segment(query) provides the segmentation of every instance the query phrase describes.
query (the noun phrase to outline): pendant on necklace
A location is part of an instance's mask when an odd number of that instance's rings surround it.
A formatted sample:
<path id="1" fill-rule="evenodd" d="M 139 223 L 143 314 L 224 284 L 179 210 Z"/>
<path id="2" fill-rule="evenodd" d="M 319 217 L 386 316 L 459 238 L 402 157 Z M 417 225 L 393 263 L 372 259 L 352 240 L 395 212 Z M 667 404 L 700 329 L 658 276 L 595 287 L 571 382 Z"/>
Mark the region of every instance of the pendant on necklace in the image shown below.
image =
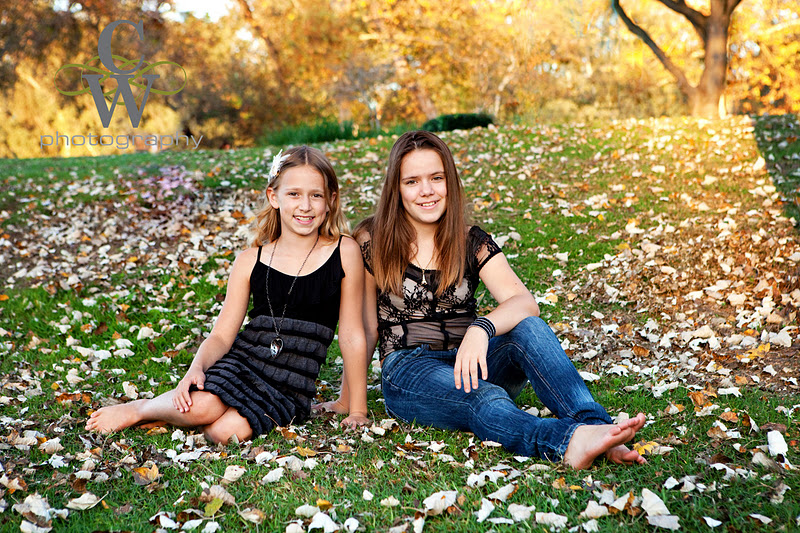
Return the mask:
<path id="1" fill-rule="evenodd" d="M 424 286 L 426 282 L 425 281 L 425 269 L 423 269 L 422 272 L 422 285 Z"/>
<path id="2" fill-rule="evenodd" d="M 278 356 L 281 352 L 283 348 L 283 340 L 277 335 L 272 341 L 270 345 L 270 351 L 273 358 Z"/>

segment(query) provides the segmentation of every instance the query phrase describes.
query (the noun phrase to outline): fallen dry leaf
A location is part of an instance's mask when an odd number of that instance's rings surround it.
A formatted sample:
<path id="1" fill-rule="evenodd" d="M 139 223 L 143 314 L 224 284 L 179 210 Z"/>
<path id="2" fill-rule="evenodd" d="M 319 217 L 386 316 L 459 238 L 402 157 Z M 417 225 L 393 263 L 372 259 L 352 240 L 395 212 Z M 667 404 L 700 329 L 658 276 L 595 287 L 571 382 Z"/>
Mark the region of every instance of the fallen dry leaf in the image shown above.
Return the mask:
<path id="1" fill-rule="evenodd" d="M 45 453 L 51 455 L 56 453 L 64 449 L 60 442 L 60 438 L 54 438 L 46 441 L 40 444 L 39 449 Z"/>
<path id="2" fill-rule="evenodd" d="M 298 446 L 296 450 L 298 454 L 302 457 L 313 457 L 317 455 L 318 455 L 318 453 L 312 449 L 306 447 Z"/>
<path id="3" fill-rule="evenodd" d="M 642 491 L 642 502 L 641 506 L 648 516 L 670 515 L 669 511 L 661 498 L 648 489 L 644 488 Z"/>
<path id="4" fill-rule="evenodd" d="M 504 502 L 517 490 L 516 484 L 509 484 L 486 496 L 490 500 L 494 500 Z"/>
<path id="5" fill-rule="evenodd" d="M 545 513 L 541 512 L 537 512 L 535 515 L 535 520 L 537 524 L 550 526 L 556 530 L 560 530 L 567 526 L 568 520 L 566 516 L 550 512 Z"/>
<path id="6" fill-rule="evenodd" d="M 298 516 L 309 518 L 315 515 L 321 511 L 318 507 L 307 504 L 305 504 L 296 508 L 295 513 Z"/>
<path id="7" fill-rule="evenodd" d="M 590 500 L 588 503 L 586 508 L 580 515 L 581 518 L 598 518 L 609 515 L 609 511 L 607 507 L 599 504 L 593 500 Z"/>
<path id="8" fill-rule="evenodd" d="M 235 499 L 225 488 L 220 485 L 212 485 L 211 487 L 203 490 L 200 496 L 200 501 L 205 502 L 210 502 L 216 499 L 222 500 L 224 504 L 231 505 L 235 505 Z"/>
<path id="9" fill-rule="evenodd" d="M 768 447 L 770 455 L 774 457 L 781 455 L 785 455 L 788 451 L 788 446 L 782 434 L 776 430 L 767 432 Z"/>
<path id="10" fill-rule="evenodd" d="M 95 495 L 87 491 L 78 498 L 72 499 L 66 505 L 68 509 L 83 510 L 90 509 L 97 505 L 101 501 L 102 500 Z"/>
<path id="11" fill-rule="evenodd" d="M 272 470 L 263 477 L 261 481 L 263 484 L 276 482 L 282 478 L 284 474 L 284 468 L 279 467 Z"/>
<path id="12" fill-rule="evenodd" d="M 156 481 L 160 476 L 157 465 L 154 464 L 150 467 L 139 467 L 132 470 L 135 484 L 140 485 L 148 485 Z"/>
<path id="13" fill-rule="evenodd" d="M 394 507 L 400 505 L 400 501 L 398 500 L 393 496 L 390 496 L 386 498 L 382 500 L 381 499 L 380 505 L 388 507 Z"/>
<path id="14" fill-rule="evenodd" d="M 449 506 L 454 505 L 458 495 L 458 491 L 441 491 L 433 494 L 423 500 L 424 509 L 427 514 L 434 516 L 443 513 Z"/>
<path id="15" fill-rule="evenodd" d="M 324 499 L 317 499 L 316 504 L 320 511 L 326 511 L 332 508 L 333 504 L 329 501 Z"/>
<path id="16" fill-rule="evenodd" d="M 266 517 L 264 513 L 260 510 L 256 508 L 247 508 L 237 513 L 245 520 L 257 524 L 261 524 Z"/>
<path id="17" fill-rule="evenodd" d="M 313 516 L 312 520 L 308 527 L 309 532 L 320 528 L 324 533 L 332 533 L 338 530 L 339 527 L 330 516 L 323 512 L 319 512 Z"/>
<path id="18" fill-rule="evenodd" d="M 478 523 L 485 521 L 495 508 L 494 504 L 489 500 L 485 498 L 482 498 L 480 510 L 473 513 L 476 517 Z"/>
<path id="19" fill-rule="evenodd" d="M 657 515 L 653 516 L 647 516 L 647 520 L 649 524 L 653 526 L 671 530 L 675 531 L 680 530 L 679 517 L 674 515 Z"/>
<path id="20" fill-rule="evenodd" d="M 245 468 L 239 465 L 229 465 L 226 469 L 222 479 L 223 481 L 228 483 L 232 483 L 236 481 L 242 477 L 246 472 Z"/>
<path id="21" fill-rule="evenodd" d="M 516 522 L 524 521 L 528 520 L 533 512 L 535 512 L 535 506 L 528 506 L 511 503 L 508 507 L 508 512 L 512 519 Z"/>

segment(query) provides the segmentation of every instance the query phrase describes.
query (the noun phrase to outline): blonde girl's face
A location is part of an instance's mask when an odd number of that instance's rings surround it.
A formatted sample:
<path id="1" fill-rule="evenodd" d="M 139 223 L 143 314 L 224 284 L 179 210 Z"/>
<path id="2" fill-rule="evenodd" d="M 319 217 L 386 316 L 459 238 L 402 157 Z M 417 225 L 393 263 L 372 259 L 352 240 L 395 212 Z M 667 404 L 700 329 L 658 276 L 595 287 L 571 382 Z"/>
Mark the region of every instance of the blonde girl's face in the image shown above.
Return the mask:
<path id="1" fill-rule="evenodd" d="M 328 199 L 326 195 L 324 178 L 320 172 L 307 165 L 287 169 L 281 173 L 276 188 L 268 187 L 267 196 L 272 207 L 277 210 L 280 218 L 282 232 L 291 232 L 302 236 L 316 234 L 326 218 L 329 211 Z"/>
<path id="2" fill-rule="evenodd" d="M 447 186 L 443 163 L 438 153 L 430 149 L 421 149 L 410 152 L 403 157 L 400 168 L 400 184 L 399 188 L 406 217 L 413 226 L 437 224 L 446 211 Z"/>

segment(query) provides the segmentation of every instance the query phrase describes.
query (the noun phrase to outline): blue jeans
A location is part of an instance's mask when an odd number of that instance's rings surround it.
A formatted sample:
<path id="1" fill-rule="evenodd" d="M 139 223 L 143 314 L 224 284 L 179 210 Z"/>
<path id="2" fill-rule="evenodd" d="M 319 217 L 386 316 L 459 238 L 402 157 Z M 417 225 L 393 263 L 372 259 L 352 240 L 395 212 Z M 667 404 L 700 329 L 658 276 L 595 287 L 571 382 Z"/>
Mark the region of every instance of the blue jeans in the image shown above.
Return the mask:
<path id="1" fill-rule="evenodd" d="M 490 339 L 487 357 L 488 381 L 480 380 L 479 387 L 468 393 L 455 388 L 453 369 L 457 350 L 433 350 L 427 345 L 394 351 L 386 357 L 382 366 L 382 387 L 387 410 L 392 416 L 408 421 L 439 428 L 472 431 L 479 439 L 499 442 L 509 451 L 522 455 L 539 457 L 553 461 L 561 459 L 576 428 L 583 424 L 607 424 L 612 422 L 604 408 L 595 401 L 549 326 L 538 317 L 528 317 L 508 333 Z M 541 402 L 558 418 L 539 418 L 519 409 L 513 401 L 529 380 Z"/>

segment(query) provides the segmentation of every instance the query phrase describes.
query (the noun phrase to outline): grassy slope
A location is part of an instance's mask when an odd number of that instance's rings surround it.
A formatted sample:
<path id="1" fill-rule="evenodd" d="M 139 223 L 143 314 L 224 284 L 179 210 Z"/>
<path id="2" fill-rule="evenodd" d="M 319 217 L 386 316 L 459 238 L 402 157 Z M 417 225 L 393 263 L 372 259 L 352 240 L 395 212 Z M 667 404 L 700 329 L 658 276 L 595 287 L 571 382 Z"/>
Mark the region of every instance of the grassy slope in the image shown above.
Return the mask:
<path id="1" fill-rule="evenodd" d="M 766 444 L 764 433 L 751 433 L 739 422 L 740 439 L 715 440 L 706 435 L 716 417 L 696 417 L 685 383 L 657 398 L 646 388 L 625 391 L 643 380 L 609 373 L 589 387 L 611 413 L 644 411 L 653 419 L 640 436 L 665 443 L 680 435 L 685 443 L 641 468 L 618 468 L 601 462 L 591 471 L 577 473 L 552 465 L 541 471 L 499 449 L 472 442 L 471 436 L 402 424 L 371 442 L 357 434 L 341 432 L 332 416 L 320 417 L 297 429 L 299 441 L 276 431 L 245 446 L 222 447 L 183 468 L 166 458 L 167 449 L 189 449 L 170 434 L 133 429 L 105 438 L 89 435 L 81 427 L 90 407 L 101 405 L 105 398 L 123 396 L 122 382 L 133 382 L 140 391 L 166 392 L 183 372 L 219 306 L 220 284 L 232 255 L 245 242 L 233 238 L 222 243 L 208 261 L 175 269 L 150 263 L 120 262 L 105 275 L 66 288 L 50 279 L 19 280 L 2 292 L 10 298 L 0 303 L 0 328 L 6 331 L 0 365 L 2 384 L 2 463 L 8 479 L 22 478 L 28 489 L 4 493 L 8 507 L 0 516 L 0 531 L 18 530 L 21 517 L 9 507 L 36 492 L 58 509 L 85 490 L 105 497 L 103 505 L 53 521 L 57 531 L 154 530 L 148 519 L 163 509 L 184 523 L 187 509 L 204 509 L 199 483 L 216 484 L 228 465 L 239 464 L 248 469 L 243 478 L 227 486 L 240 508 L 257 507 L 267 514 L 259 530 L 282 531 L 298 506 L 323 499 L 333 504 L 339 524 L 352 515 L 369 530 L 383 531 L 410 521 L 426 497 L 439 490 L 457 490 L 463 498 L 446 516 L 428 517 L 425 531 L 484 531 L 489 527 L 474 520 L 482 498 L 499 487 L 467 487 L 467 475 L 504 463 L 503 471 L 520 470 L 516 491 L 507 501 L 567 515 L 570 527 L 585 522 L 578 516 L 596 491 L 611 487 L 618 495 L 647 488 L 661 496 L 686 531 L 707 531 L 702 515 L 720 520 L 729 531 L 793 529 L 800 514 L 798 475 L 771 472 L 750 462 L 752 448 Z M 542 305 L 545 318 L 597 328 L 589 313 L 614 314 L 621 306 L 581 298 L 571 301 L 564 295 L 584 280 L 584 266 L 620 252 L 626 224 L 633 219 L 645 227 L 662 213 L 673 220 L 713 215 L 690 210 L 679 198 L 683 193 L 746 210 L 760 208 L 760 200 L 747 193 L 752 177 L 732 177 L 703 187 L 704 176 L 753 162 L 773 144 L 779 159 L 794 146 L 760 138 L 761 144 L 745 139 L 730 147 L 739 123 L 720 126 L 677 121 L 648 121 L 596 127 L 507 128 L 445 134 L 459 163 L 473 207 L 473 219 L 498 237 L 516 231 L 522 239 L 509 239 L 503 250 L 532 291 L 540 295 L 551 289 L 560 296 L 556 305 Z M 0 217 L 9 242 L 22 240 L 32 220 L 43 224 L 63 211 L 77 216 L 104 202 L 121 210 L 132 204 L 156 211 L 158 204 L 136 180 L 160 174 L 166 165 L 181 165 L 193 172 L 199 190 L 223 196 L 264 186 L 261 176 L 269 157 L 262 149 L 225 152 L 186 152 L 87 159 L 0 161 Z M 351 223 L 371 212 L 384 160 L 393 139 L 323 144 L 339 173 Z M 755 422 L 786 424 L 790 462 L 799 465 L 797 412 L 789 416 L 775 409 L 800 403 L 798 395 L 784 396 L 751 387 L 741 397 L 727 396 L 714 399 L 722 408 L 748 414 Z M 257 465 L 253 459 L 262 450 L 298 456 L 304 447 L 315 450 L 319 465 L 266 486 L 258 481 L 277 464 Z M 36 430 L 46 439 L 60 438 L 68 464 L 54 469 L 43 451 L 10 447 L 14 431 Z M 78 346 L 108 349 L 119 336 L 133 340 L 133 356 L 93 362 L 66 345 L 70 336 Z M 599 531 L 651 531 L 643 512 L 636 510 L 598 519 Z M 75 478 L 88 449 L 93 452 L 97 471 L 108 473 L 108 481 L 83 483 Z M 340 370 L 334 344 L 320 389 L 325 398 L 333 398 Z M 708 490 L 684 493 L 662 487 L 666 478 L 694 475 Z M 132 468 L 156 462 L 163 477 L 149 487 L 135 485 Z M 228 531 L 251 527 L 228 505 L 213 517 Z M 712 457 L 753 476 L 728 480 L 707 465 Z M 6 278 L 30 259 L 8 246 L 2 272 Z M 370 409 L 376 422 L 387 417 L 378 390 L 370 391 Z M 494 525 L 496 532 L 536 529 L 532 519 L 513 525 Z M 798 180 L 786 172 L 779 186 L 787 196 L 796 192 Z M 528 388 L 517 401 L 523 407 L 542 407 Z M 160 335 L 136 341 L 138 327 L 151 325 Z M 583 201 L 606 193 L 605 206 L 595 209 Z M 790 487 L 782 504 L 773 494 L 782 481 Z M 791 128 L 791 122 L 777 122 L 765 130 L 771 134 Z M 507 503 L 499 503 L 491 517 L 508 517 Z M 677 414 L 664 413 L 671 403 L 689 406 Z M 391 495 L 401 502 L 396 508 L 378 504 Z M 761 527 L 752 514 L 768 516 L 774 523 Z M 171 288 L 154 302 L 153 296 L 171 281 Z M 427 448 L 434 441 L 445 443 L 436 453 Z M 469 455 L 475 460 L 472 471 L 463 465 Z M 375 494 L 371 502 L 362 498 L 365 488 Z M 70 384 L 69 371 L 84 380 Z M 568 252 L 566 264 L 553 255 Z M 454 463 L 442 461 L 442 454 L 452 455 Z M 84 393 L 69 401 L 65 393 Z"/>

